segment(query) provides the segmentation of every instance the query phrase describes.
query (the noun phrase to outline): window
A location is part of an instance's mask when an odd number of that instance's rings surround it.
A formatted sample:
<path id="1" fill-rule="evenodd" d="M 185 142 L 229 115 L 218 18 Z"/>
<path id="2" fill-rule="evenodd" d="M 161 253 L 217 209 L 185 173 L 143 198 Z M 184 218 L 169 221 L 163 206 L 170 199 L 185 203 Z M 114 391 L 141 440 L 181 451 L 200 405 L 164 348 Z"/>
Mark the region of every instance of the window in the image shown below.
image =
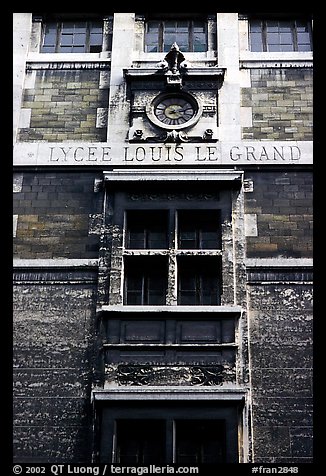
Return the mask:
<path id="1" fill-rule="evenodd" d="M 163 257 L 152 256 L 148 257 L 127 257 L 125 260 L 125 304 L 130 305 L 161 305 L 165 304 L 167 285 L 167 260 Z"/>
<path id="2" fill-rule="evenodd" d="M 215 249 L 220 248 L 220 220 L 218 211 L 212 210 L 205 211 L 205 210 L 184 210 L 178 212 L 178 245 L 180 249 Z"/>
<path id="3" fill-rule="evenodd" d="M 124 223 L 124 304 L 131 305 L 163 305 L 167 304 L 192 305 L 220 305 L 222 289 L 221 282 L 221 242 L 222 238 L 221 225 L 221 209 L 178 209 L 172 208 L 162 209 L 125 210 Z"/>
<path id="4" fill-rule="evenodd" d="M 162 420 L 119 420 L 116 422 L 117 434 L 116 463 L 136 465 L 163 464 L 165 460 L 165 422 Z"/>
<path id="5" fill-rule="evenodd" d="M 225 462 L 225 420 L 176 420 L 169 422 L 158 420 L 116 420 L 116 454 L 115 463 L 137 465 L 162 464 L 166 461 L 166 449 L 172 449 L 174 463 L 179 464 L 216 464 Z"/>
<path id="6" fill-rule="evenodd" d="M 156 402 L 144 401 L 110 402 L 99 409 L 101 433 L 99 452 L 99 460 L 103 463 L 115 463 L 128 465 L 171 464 L 187 465 L 229 463 L 239 463 L 239 415 L 241 411 L 241 403 L 235 401 L 209 402 L 192 402 L 185 400 L 171 400 L 167 402 Z"/>
<path id="7" fill-rule="evenodd" d="M 168 244 L 167 240 L 168 218 L 168 212 L 165 210 L 157 210 L 153 211 L 149 210 L 144 210 L 140 211 L 127 211 L 127 216 L 126 218 L 127 222 L 126 245 L 127 248 L 136 249 L 162 249 L 167 248 Z"/>
<path id="8" fill-rule="evenodd" d="M 177 43 L 181 51 L 188 52 L 202 52 L 207 50 L 207 22 L 198 20 L 171 20 L 155 21 L 154 20 L 146 22 L 145 45 L 145 52 L 168 52 L 175 41 Z"/>
<path id="9" fill-rule="evenodd" d="M 292 21 L 250 20 L 250 41 L 251 51 L 285 52 L 288 51 L 312 51 L 312 46 L 311 31 L 310 22 L 299 20 Z"/>
<path id="10" fill-rule="evenodd" d="M 190 257 L 179 257 L 178 262 L 178 304 L 183 305 L 220 305 L 221 283 L 220 261 L 218 257 Z"/>
<path id="11" fill-rule="evenodd" d="M 101 22 L 93 22 L 79 21 L 77 22 L 66 21 L 60 22 L 46 23 L 44 30 L 43 44 L 41 50 L 44 53 L 53 53 L 57 52 L 68 53 L 86 53 L 84 52 L 96 53 L 102 51 L 102 40 L 103 28 Z"/>
<path id="12" fill-rule="evenodd" d="M 176 442 L 176 460 L 177 464 L 216 464 L 225 462 L 225 421 L 185 420 L 180 420 L 175 422 Z"/>

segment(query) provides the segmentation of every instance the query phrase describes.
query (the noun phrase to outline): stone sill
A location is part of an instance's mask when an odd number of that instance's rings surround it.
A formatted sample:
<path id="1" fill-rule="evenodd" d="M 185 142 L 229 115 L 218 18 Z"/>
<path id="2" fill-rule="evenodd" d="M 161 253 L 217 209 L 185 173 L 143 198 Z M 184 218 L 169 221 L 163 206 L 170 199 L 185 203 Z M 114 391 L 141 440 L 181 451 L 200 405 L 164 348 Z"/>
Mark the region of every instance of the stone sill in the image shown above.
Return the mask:
<path id="1" fill-rule="evenodd" d="M 201 386 L 200 389 L 193 386 L 171 386 L 162 388 L 162 386 L 148 386 L 140 388 L 125 386 L 124 388 L 120 388 L 107 390 L 93 390 L 92 395 L 92 400 L 103 400 L 107 401 L 118 400 L 199 400 L 225 400 L 244 401 L 248 393 L 246 388 L 242 388 L 238 386 L 232 387 L 224 387 Z"/>
<path id="2" fill-rule="evenodd" d="M 133 306 L 135 305 L 104 305 L 98 310 L 104 312 L 127 313 L 142 313 L 140 314 L 157 312 L 158 313 L 162 312 L 179 313 L 197 313 L 201 312 L 210 313 L 216 313 L 241 314 L 242 310 L 243 310 L 241 306 L 230 306 L 222 305 L 202 306 L 166 305 L 159 306 L 145 305 Z"/>
<path id="3" fill-rule="evenodd" d="M 246 51 L 244 52 L 240 52 L 240 68 L 276 68 L 307 67 L 311 68 L 313 65 L 313 52 L 280 52 L 276 53 L 264 52 L 252 52 Z"/>

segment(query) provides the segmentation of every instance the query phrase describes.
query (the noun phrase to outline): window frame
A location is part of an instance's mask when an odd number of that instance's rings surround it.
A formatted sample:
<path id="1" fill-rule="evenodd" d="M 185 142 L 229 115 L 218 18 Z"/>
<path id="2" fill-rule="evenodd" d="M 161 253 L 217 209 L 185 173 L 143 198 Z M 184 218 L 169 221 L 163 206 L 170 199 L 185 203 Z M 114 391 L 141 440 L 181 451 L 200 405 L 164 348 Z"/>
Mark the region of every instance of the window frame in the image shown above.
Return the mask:
<path id="1" fill-rule="evenodd" d="M 223 421 L 225 426 L 225 463 L 238 463 L 241 456 L 241 448 L 239 442 L 239 430 L 242 426 L 239 420 L 239 415 L 242 411 L 243 401 L 234 400 L 194 402 L 179 398 L 178 401 L 171 401 L 167 404 L 163 402 L 144 401 L 138 402 L 133 401 L 119 402 L 115 401 L 105 402 L 98 406 L 98 414 L 100 418 L 99 447 L 99 462 L 116 464 L 117 460 L 116 448 L 117 438 L 117 426 L 116 422 L 123 419 L 131 421 L 134 420 L 164 420 L 166 427 L 166 437 L 164 450 L 166 454 L 166 460 L 164 464 L 176 464 L 175 421 Z"/>
<path id="2" fill-rule="evenodd" d="M 167 257 L 148 256 L 144 257 L 132 256 L 124 260 L 124 285 L 123 300 L 125 305 L 137 305 L 141 306 L 154 305 L 166 305 L 166 297 L 168 285 L 168 264 Z M 153 298 L 153 292 L 157 289 L 152 287 L 152 282 L 153 278 L 157 278 L 161 280 L 163 284 L 162 287 L 162 302 L 159 303 L 155 302 L 151 302 Z M 138 291 L 133 291 L 130 287 L 129 280 L 133 278 L 137 279 L 141 289 Z M 130 296 L 131 294 L 139 296 L 141 302 L 138 304 L 134 303 L 130 303 Z M 132 261 L 138 261 L 139 266 L 132 265 L 131 270 L 127 269 L 131 266 Z M 160 266 L 158 266 L 159 261 L 161 261 Z"/>
<path id="3" fill-rule="evenodd" d="M 166 22 L 173 21 L 177 22 L 180 21 L 184 21 L 188 23 L 187 27 L 188 29 L 188 48 L 186 49 L 179 45 L 177 39 L 175 40 L 178 45 L 183 52 L 194 53 L 202 53 L 208 51 L 208 23 L 207 19 L 203 19 L 173 18 L 153 19 L 151 18 L 145 21 L 144 44 L 144 49 L 143 47 L 145 53 L 167 53 L 173 44 L 168 45 L 168 49 L 164 50 L 166 45 L 164 39 L 166 34 L 165 30 L 165 26 Z M 204 49 L 199 51 L 194 49 L 194 34 L 195 36 L 194 27 L 195 29 L 194 22 L 202 22 L 204 29 L 205 40 Z M 157 43 L 157 47 L 156 51 L 149 51 L 148 48 L 147 39 L 149 24 L 155 21 L 158 25 Z M 175 35 L 179 35 L 176 32 Z"/>
<path id="4" fill-rule="evenodd" d="M 188 256 L 184 257 L 179 257 L 177 261 L 178 272 L 177 275 L 177 300 L 179 306 L 187 305 L 202 306 L 221 305 L 222 279 L 222 271 L 221 260 L 219 256 Z M 192 289 L 184 289 L 184 279 L 194 279 L 195 287 Z M 188 296 L 193 298 L 194 302 L 188 303 L 183 302 L 185 292 L 188 292 Z M 206 287 L 205 284 L 205 280 L 208 280 L 211 289 L 209 294 L 205 294 Z M 210 302 L 205 302 L 208 297 Z"/>
<path id="5" fill-rule="evenodd" d="M 290 53 L 297 52 L 305 53 L 313 50 L 313 41 L 311 21 L 310 20 L 297 18 L 298 19 L 269 19 L 251 18 L 248 23 L 249 29 L 249 43 L 250 51 L 256 53 L 262 52 L 275 53 Z M 292 50 L 282 49 L 282 45 L 280 42 L 276 44 L 280 47 L 280 50 L 270 50 L 271 43 L 268 40 L 268 23 L 277 21 L 278 25 L 278 29 L 277 34 L 280 35 L 280 27 L 284 22 L 291 23 L 291 36 L 292 40 L 291 42 Z M 299 49 L 298 36 L 298 23 L 303 22 L 307 25 L 310 42 L 310 50 L 303 49 Z M 252 24 L 258 22 L 260 23 L 260 41 L 262 49 L 260 50 L 253 49 L 252 36 Z"/>
<path id="6" fill-rule="evenodd" d="M 40 52 L 45 54 L 58 53 L 64 54 L 89 53 L 93 53 L 97 54 L 103 51 L 103 47 L 104 27 L 103 20 L 90 20 L 90 21 L 79 19 L 74 20 L 61 20 L 47 21 L 43 23 L 42 28 L 42 39 L 41 43 Z M 74 38 L 77 33 L 73 32 L 72 35 L 73 41 L 71 45 L 72 51 L 62 51 L 62 46 L 61 42 L 63 34 L 63 30 L 64 24 L 74 26 L 78 23 L 84 23 L 85 25 L 84 29 L 85 37 L 85 41 L 83 45 L 85 51 L 74 51 Z M 46 37 L 46 28 L 50 25 L 55 26 L 55 42 L 54 51 L 44 51 L 44 44 Z M 96 45 L 99 49 L 99 51 L 90 51 L 92 45 L 91 44 L 92 29 L 96 24 L 95 28 L 99 28 L 101 26 L 101 45 Z"/>
<path id="7" fill-rule="evenodd" d="M 177 249 L 182 250 L 190 249 L 193 250 L 217 250 L 221 249 L 221 209 L 197 209 L 191 210 L 183 209 L 181 210 L 177 210 Z M 183 242 L 187 240 L 183 239 L 181 234 L 186 232 L 186 227 L 190 227 L 190 219 L 186 216 L 191 214 L 199 215 L 200 221 L 197 226 L 195 222 L 192 230 L 194 234 L 194 239 L 191 241 L 195 241 L 194 246 L 189 247 L 183 246 Z M 209 240 L 203 238 L 203 234 L 208 232 L 216 231 L 216 246 L 212 247 L 204 246 L 204 243 Z M 216 223 L 216 228 L 212 230 L 207 230 L 208 220 L 207 217 L 210 213 L 213 217 L 215 213 Z M 206 223 L 204 219 L 206 214 Z"/>
<path id="8" fill-rule="evenodd" d="M 125 236 L 124 245 L 126 249 L 139 249 L 137 250 L 146 249 L 152 250 L 159 249 L 167 249 L 169 246 L 169 210 L 167 209 L 159 210 L 161 209 L 153 210 L 133 210 L 125 210 L 125 224 L 124 222 Z M 142 238 L 143 246 L 135 247 L 130 244 L 136 240 L 131 238 L 132 231 L 131 222 L 133 226 L 137 215 L 140 215 L 139 222 L 139 233 L 142 233 Z M 150 233 L 157 232 L 157 228 L 164 238 L 159 241 L 165 241 L 165 246 L 152 246 L 153 239 L 151 239 Z M 149 220 L 154 216 L 154 221 Z M 166 225 L 164 230 L 164 224 Z"/>

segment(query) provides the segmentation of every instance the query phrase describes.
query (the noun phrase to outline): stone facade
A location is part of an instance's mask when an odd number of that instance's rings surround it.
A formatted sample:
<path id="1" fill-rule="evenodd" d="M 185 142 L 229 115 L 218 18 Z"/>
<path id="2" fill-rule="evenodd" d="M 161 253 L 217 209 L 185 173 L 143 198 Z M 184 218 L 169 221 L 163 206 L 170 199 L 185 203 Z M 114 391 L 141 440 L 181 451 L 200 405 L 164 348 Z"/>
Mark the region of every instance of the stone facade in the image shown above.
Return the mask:
<path id="1" fill-rule="evenodd" d="M 15 14 L 14 123 L 13 228 L 14 274 L 14 341 L 13 364 L 14 386 L 14 456 L 16 463 L 117 463 L 121 419 L 146 422 L 166 418 L 166 430 L 192 415 L 208 427 L 208 420 L 224 421 L 226 435 L 219 462 L 246 463 L 312 463 L 312 52 L 252 53 L 249 46 L 250 15 L 231 13 L 207 14 L 207 51 L 184 53 L 185 64 L 170 65 L 163 53 L 143 51 L 147 15 L 115 12 L 113 23 L 103 16 L 103 50 L 99 53 L 40 53 L 42 26 L 48 15 Z M 182 278 L 192 258 L 198 269 L 205 263 L 219 282 L 219 297 L 213 304 L 187 305 L 181 302 Z M 164 304 L 128 304 L 128 277 L 152 268 L 166 270 Z M 199 221 L 201 215 L 218 216 L 218 244 L 213 248 L 183 248 L 181 242 L 182 220 L 191 212 Z M 164 128 L 154 116 L 154 108 L 162 98 L 182 95 L 195 107 L 197 116 L 179 129 Z M 164 218 L 165 244 L 162 249 L 146 245 L 133 249 L 128 243 L 130 233 L 150 234 L 152 224 L 143 217 L 150 216 L 162 234 L 162 223 L 155 222 L 155 213 Z M 177 454 L 165 456 L 164 464 L 178 461 Z M 143 229 L 129 228 L 137 216 Z M 177 448 L 172 431 L 167 448 Z"/>
<path id="2" fill-rule="evenodd" d="M 264 463 L 280 462 L 287 463 L 311 463 L 311 444 L 313 423 L 312 418 L 313 403 L 312 394 L 312 345 L 311 340 L 313 316 L 312 311 L 311 275 L 302 277 L 306 281 L 294 283 L 294 276 L 284 272 L 282 277 L 275 275 L 273 284 L 267 282 L 273 280 L 272 274 L 269 270 L 269 278 L 264 282 L 264 275 L 253 277 L 249 282 L 250 322 L 250 352 L 252 360 L 251 374 L 253 393 L 253 424 L 257 429 L 254 448 L 256 461 Z"/>
<path id="3" fill-rule="evenodd" d="M 29 112 L 29 123 L 19 129 L 18 141 L 46 141 L 50 142 L 79 141 L 94 141 L 98 142 L 106 140 L 106 127 L 97 123 L 98 108 L 107 110 L 108 90 L 99 88 L 100 76 L 100 71 L 81 71 L 77 69 L 64 71 L 60 70 L 29 71 L 26 76 L 22 107 L 22 114 Z"/>
<path id="4" fill-rule="evenodd" d="M 70 461 L 85 463 L 91 461 L 92 447 L 92 412 L 90 398 L 93 364 L 93 352 L 96 292 L 96 271 L 91 269 L 79 273 L 75 271 L 47 272 L 22 268 L 16 271 L 14 278 L 14 298 L 13 307 L 15 316 L 14 321 L 13 349 L 14 407 L 13 424 L 15 428 L 13 443 L 18 460 L 27 463 L 40 463 Z"/>
<path id="5" fill-rule="evenodd" d="M 267 171 L 263 174 L 248 171 L 245 177 L 253 183 L 253 191 L 245 194 L 245 213 L 253 216 L 257 225 L 255 236 L 247 236 L 247 258 L 253 258 L 257 257 L 266 258 L 282 256 L 292 258 L 312 258 L 312 236 L 313 219 L 311 206 L 313 195 L 312 175 L 303 171 L 291 172 L 279 172 Z"/>
<path id="6" fill-rule="evenodd" d="M 27 172 L 22 174 L 16 174 L 22 178 L 21 188 L 13 194 L 15 214 L 18 216 L 14 246 L 15 257 L 23 259 L 58 258 L 98 258 L 100 218 L 102 210 L 102 194 L 98 192 L 96 180 L 99 180 L 99 175 L 87 172 L 81 175 L 73 172 L 55 172 L 33 173 Z"/>
<path id="7" fill-rule="evenodd" d="M 252 127 L 243 127 L 243 139 L 272 140 L 289 140 L 308 141 L 313 139 L 312 122 L 312 109 L 313 93 L 312 70 L 303 68 L 292 68 L 290 69 L 256 69 L 251 71 L 251 88 L 242 88 L 242 106 L 252 108 Z"/>

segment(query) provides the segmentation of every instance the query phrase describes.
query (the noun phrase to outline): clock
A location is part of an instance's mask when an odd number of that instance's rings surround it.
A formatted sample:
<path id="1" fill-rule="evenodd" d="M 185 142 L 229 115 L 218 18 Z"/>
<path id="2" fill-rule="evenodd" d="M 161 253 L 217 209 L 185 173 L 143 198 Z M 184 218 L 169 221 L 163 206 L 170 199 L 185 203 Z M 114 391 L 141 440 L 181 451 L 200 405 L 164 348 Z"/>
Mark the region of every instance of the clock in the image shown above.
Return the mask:
<path id="1" fill-rule="evenodd" d="M 194 124 L 198 120 L 201 110 L 197 101 L 194 97 L 189 94 L 170 93 L 157 96 L 152 102 L 150 107 L 148 116 L 153 123 L 163 128 L 170 129 L 180 129 L 188 127 Z"/>
<path id="2" fill-rule="evenodd" d="M 196 112 L 194 105 L 186 99 L 182 97 L 167 97 L 160 101 L 154 108 L 154 113 L 158 120 L 164 124 L 176 126 L 183 125 L 193 118 Z"/>

